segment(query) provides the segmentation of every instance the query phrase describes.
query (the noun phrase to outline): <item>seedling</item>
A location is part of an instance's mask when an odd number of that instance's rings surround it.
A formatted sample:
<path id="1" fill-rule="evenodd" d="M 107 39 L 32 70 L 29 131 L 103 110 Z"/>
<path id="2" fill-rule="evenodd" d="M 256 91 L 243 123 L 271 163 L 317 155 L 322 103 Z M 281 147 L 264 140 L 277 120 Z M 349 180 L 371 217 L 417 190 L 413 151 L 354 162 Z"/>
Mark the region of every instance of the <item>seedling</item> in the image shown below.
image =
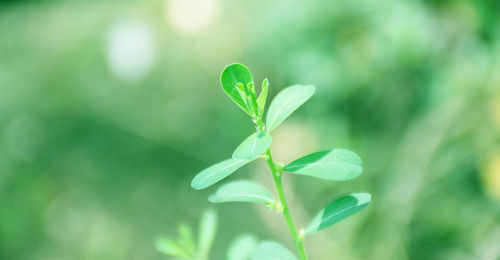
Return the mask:
<path id="1" fill-rule="evenodd" d="M 208 260 L 209 254 L 216 235 L 217 223 L 217 214 L 212 210 L 206 210 L 203 214 L 199 224 L 199 229 L 197 242 L 195 242 L 195 238 L 192 230 L 190 226 L 183 224 L 179 225 L 178 233 L 179 237 L 175 239 L 164 237 L 157 240 L 155 245 L 157 250 L 163 253 L 177 258 L 178 259 L 204 260 Z"/>
<path id="2" fill-rule="evenodd" d="M 230 158 L 207 168 L 196 175 L 192 181 L 191 186 L 197 190 L 209 187 L 229 176 L 237 170 L 255 160 L 262 159 L 266 161 L 271 173 L 278 197 L 276 198 L 260 184 L 251 181 L 241 180 L 229 182 L 220 187 L 208 200 L 214 203 L 233 202 L 262 203 L 283 215 L 300 259 L 306 260 L 307 256 L 303 241 L 306 237 L 326 228 L 352 215 L 367 206 L 371 200 L 371 195 L 367 193 L 355 193 L 342 196 L 334 200 L 324 208 L 320 210 L 307 227 L 299 230 L 295 225 L 283 190 L 282 179 L 284 174 L 296 174 L 309 176 L 329 181 L 342 181 L 354 179 L 362 173 L 361 158 L 354 152 L 342 149 L 332 149 L 313 153 L 300 158 L 286 165 L 279 165 L 274 161 L 270 151 L 272 140 L 271 132 L 313 95 L 316 87 L 308 85 L 296 85 L 286 88 L 278 93 L 269 107 L 264 122 L 264 115 L 269 85 L 269 81 L 264 79 L 260 93 L 257 97 L 254 81 L 251 73 L 247 67 L 241 64 L 231 64 L 224 69 L 221 75 L 221 82 L 223 90 L 242 110 L 250 116 L 257 130 L 242 142 L 236 149 Z M 251 260 L 297 260 L 296 256 L 283 246 L 274 242 L 267 241 L 259 244 L 253 250 Z"/>

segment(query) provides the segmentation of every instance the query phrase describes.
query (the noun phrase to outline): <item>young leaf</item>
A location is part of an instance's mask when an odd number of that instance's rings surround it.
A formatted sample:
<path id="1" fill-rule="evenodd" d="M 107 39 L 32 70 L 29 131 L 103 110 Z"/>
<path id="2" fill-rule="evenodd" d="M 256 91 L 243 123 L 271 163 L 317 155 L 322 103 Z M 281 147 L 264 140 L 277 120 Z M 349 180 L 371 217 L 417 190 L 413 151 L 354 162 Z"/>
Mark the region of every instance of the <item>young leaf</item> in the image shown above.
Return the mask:
<path id="1" fill-rule="evenodd" d="M 354 214 L 362 209 L 368 205 L 371 200 L 371 195 L 367 193 L 356 193 L 344 196 L 343 196 L 335 200 L 319 212 L 314 218 L 306 229 L 305 231 L 305 235 L 309 235 L 315 233 L 336 223 Z"/>
<path id="2" fill-rule="evenodd" d="M 257 239 L 252 235 L 248 234 L 244 234 L 244 235 L 239 236 L 230 246 L 227 253 L 227 259 L 230 260 L 249 260 L 251 256 L 253 251 L 257 245 Z"/>
<path id="3" fill-rule="evenodd" d="M 196 251 L 196 245 L 194 241 L 192 229 L 189 226 L 185 224 L 180 224 L 178 230 L 180 241 L 185 248 L 189 251 L 191 255 L 195 253 Z"/>
<path id="4" fill-rule="evenodd" d="M 245 106 L 245 110 L 248 111 L 249 115 L 251 115 L 251 102 L 249 102 L 247 95 L 245 91 L 245 88 L 243 84 L 241 83 L 237 83 L 235 86 L 236 89 L 239 95 Z"/>
<path id="5" fill-rule="evenodd" d="M 259 110 L 259 116 L 262 117 L 263 115 L 266 103 L 269 86 L 269 82 L 267 78 L 263 80 L 261 91 L 257 99 L 257 102 Z"/>
<path id="6" fill-rule="evenodd" d="M 188 250 L 181 245 L 174 241 L 170 239 L 166 238 L 162 238 L 157 240 L 155 246 L 158 251 L 164 254 L 176 257 L 185 258 L 191 257 L 191 256 Z"/>
<path id="7" fill-rule="evenodd" d="M 353 152 L 342 149 L 332 149 L 329 150 L 313 153 L 300 158 L 285 166 L 284 171 L 285 171 L 297 174 L 307 175 L 323 179 L 340 181 L 352 179 L 357 177 L 362 173 L 361 160 L 359 156 Z"/>
<path id="8" fill-rule="evenodd" d="M 273 196 L 262 186 L 254 182 L 241 180 L 243 181 L 234 181 L 226 184 L 222 186 L 218 189 L 216 193 L 209 197 L 209 201 L 214 203 L 231 202 L 241 202 L 258 203 L 262 203 L 273 202 L 274 200 Z"/>
<path id="9" fill-rule="evenodd" d="M 255 87 L 253 82 L 249 83 L 248 82 L 247 86 L 250 92 L 252 99 L 256 101 L 257 99 L 257 97 Z"/>
<path id="10" fill-rule="evenodd" d="M 211 248 L 215 238 L 217 227 L 217 215 L 215 211 L 211 210 L 205 210 L 200 221 L 199 232 L 199 238 L 198 245 L 199 243 L 198 254 L 198 259 L 203 260 L 207 260 L 209 255 L 210 249 Z"/>
<path id="11" fill-rule="evenodd" d="M 224 161 L 223 161 L 212 166 L 202 171 L 195 176 L 192 181 L 191 184 L 192 187 L 197 190 L 206 188 L 225 178 L 231 174 L 238 169 L 252 161 L 251 159 L 229 159 Z"/>
<path id="12" fill-rule="evenodd" d="M 228 96 L 241 108 L 247 113 L 251 116 L 251 112 L 247 106 L 245 101 L 240 95 L 236 87 L 236 83 L 241 83 L 246 87 L 248 83 L 253 82 L 253 78 L 248 68 L 242 64 L 234 63 L 226 66 L 221 75 L 221 84 L 223 89 Z"/>
<path id="13" fill-rule="evenodd" d="M 232 156 L 235 159 L 249 160 L 255 158 L 266 151 L 270 147 L 272 143 L 272 138 L 267 132 L 261 131 L 253 134 L 247 138 L 237 147 Z"/>
<path id="14" fill-rule="evenodd" d="M 269 132 L 273 130 L 287 118 L 291 114 L 310 98 L 314 94 L 315 90 L 315 86 L 305 85 L 294 85 L 283 90 L 275 97 L 270 106 L 267 114 L 266 123 L 266 127 Z"/>
<path id="15" fill-rule="evenodd" d="M 266 241 L 261 243 L 260 243 L 254 251 L 251 260 L 298 260 L 288 249 L 281 245 L 275 242 Z"/>

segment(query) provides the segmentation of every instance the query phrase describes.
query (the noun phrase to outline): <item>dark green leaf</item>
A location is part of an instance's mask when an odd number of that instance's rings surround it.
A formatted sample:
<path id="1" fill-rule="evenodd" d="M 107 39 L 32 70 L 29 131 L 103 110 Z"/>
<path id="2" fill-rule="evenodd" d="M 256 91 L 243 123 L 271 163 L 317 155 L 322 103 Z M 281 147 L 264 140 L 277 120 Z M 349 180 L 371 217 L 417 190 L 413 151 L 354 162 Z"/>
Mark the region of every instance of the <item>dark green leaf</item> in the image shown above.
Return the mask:
<path id="1" fill-rule="evenodd" d="M 251 112 L 247 106 L 245 101 L 240 94 L 236 87 L 236 83 L 242 83 L 244 87 L 249 83 L 253 83 L 253 78 L 248 68 L 242 64 L 235 63 L 230 65 L 226 66 L 221 75 L 221 84 L 223 89 L 228 96 L 241 108 L 247 113 L 251 116 Z"/>
<path id="2" fill-rule="evenodd" d="M 267 114 L 266 121 L 266 127 L 269 132 L 273 130 L 280 124 L 290 115 L 304 103 L 314 94 L 315 90 L 315 86 L 305 85 L 294 85 L 283 90 L 275 97 L 270 106 Z"/>
<path id="3" fill-rule="evenodd" d="M 254 251 L 251 260 L 298 260 L 288 249 L 281 245 L 275 242 L 266 241 L 261 243 L 260 243 Z"/>
<path id="4" fill-rule="evenodd" d="M 328 227 L 354 214 L 359 211 L 365 207 L 370 203 L 371 199 L 371 195 L 367 193 L 356 193 L 340 197 L 331 203 L 317 214 L 306 229 L 304 234 L 308 235 L 312 234 Z"/>
<path id="5" fill-rule="evenodd" d="M 297 174 L 307 175 L 328 180 L 335 180 L 339 181 L 352 179 L 357 177 L 362 173 L 361 160 L 359 156 L 353 152 L 342 149 L 334 149 L 313 153 L 300 158 L 285 166 L 284 171 L 285 171 Z"/>
<path id="6" fill-rule="evenodd" d="M 214 195 L 210 196 L 209 201 L 216 203 L 227 202 L 239 202 L 262 203 L 273 202 L 274 200 L 273 196 L 262 186 L 254 182 L 248 181 L 235 181 L 226 184 L 220 187 Z"/>
<path id="7" fill-rule="evenodd" d="M 262 131 L 253 134 L 247 138 L 237 147 L 232 156 L 235 159 L 247 159 L 245 160 L 253 159 L 263 153 L 271 146 L 272 142 L 272 137 L 267 133 Z"/>
<path id="8" fill-rule="evenodd" d="M 204 170 L 195 176 L 191 182 L 191 186 L 195 189 L 203 189 L 212 185 L 228 176 L 238 169 L 252 161 L 253 160 L 241 159 L 229 159 L 224 161 L 223 161 L 212 166 Z"/>

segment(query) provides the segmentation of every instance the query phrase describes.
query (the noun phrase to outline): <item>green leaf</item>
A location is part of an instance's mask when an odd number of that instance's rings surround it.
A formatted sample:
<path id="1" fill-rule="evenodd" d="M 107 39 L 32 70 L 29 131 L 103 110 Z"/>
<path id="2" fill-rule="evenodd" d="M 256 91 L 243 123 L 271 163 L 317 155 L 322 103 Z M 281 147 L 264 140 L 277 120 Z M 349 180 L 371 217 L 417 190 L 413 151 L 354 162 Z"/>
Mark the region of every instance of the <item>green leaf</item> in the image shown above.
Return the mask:
<path id="1" fill-rule="evenodd" d="M 371 195 L 367 193 L 353 193 L 355 194 L 346 195 L 339 198 L 335 200 L 319 212 L 314 218 L 306 229 L 304 234 L 308 235 L 312 234 L 328 227 L 354 214 L 359 211 L 365 207 L 370 203 L 371 199 Z"/>
<path id="2" fill-rule="evenodd" d="M 209 197 L 209 201 L 214 203 L 231 202 L 239 202 L 260 203 L 264 203 L 273 202 L 274 200 L 273 196 L 262 186 L 254 182 L 241 180 L 242 181 L 234 181 L 226 184 L 220 187 L 215 194 Z"/>
<path id="3" fill-rule="evenodd" d="M 205 210 L 200 221 L 199 232 L 199 238 L 198 245 L 199 243 L 198 254 L 198 259 L 203 260 L 208 259 L 209 253 L 215 238 L 217 229 L 217 215 L 215 211 L 211 210 Z"/>
<path id="4" fill-rule="evenodd" d="M 235 239 L 235 240 L 230 246 L 228 250 L 227 256 L 227 260 L 249 260 L 251 256 L 253 251 L 257 245 L 257 239 L 252 235 L 248 234 L 244 234 Z"/>
<path id="5" fill-rule="evenodd" d="M 195 176 L 191 182 L 191 186 L 195 189 L 200 190 L 198 189 L 203 189 L 212 185 L 225 178 L 231 174 L 238 169 L 252 161 L 247 159 L 229 159 L 224 161 L 223 161 L 212 166 L 202 171 Z"/>
<path id="6" fill-rule="evenodd" d="M 272 138 L 267 132 L 261 131 L 253 134 L 247 138 L 237 147 L 232 156 L 234 159 L 238 159 L 247 160 L 254 159 L 267 150 L 271 146 L 272 142 Z"/>
<path id="7" fill-rule="evenodd" d="M 314 94 L 315 90 L 315 86 L 305 85 L 294 85 L 283 90 L 275 97 L 270 106 L 267 114 L 266 123 L 266 127 L 269 132 L 273 130 L 280 124 L 290 115 L 304 103 Z"/>
<path id="8" fill-rule="evenodd" d="M 269 82 L 267 78 L 263 80 L 261 91 L 257 99 L 257 102 L 259 110 L 259 116 L 262 117 L 264 113 L 266 103 L 268 92 L 269 86 Z"/>
<path id="9" fill-rule="evenodd" d="M 288 249 L 281 245 L 275 242 L 266 241 L 261 243 L 260 243 L 254 251 L 251 260 L 298 260 Z"/>
<path id="10" fill-rule="evenodd" d="M 236 83 L 242 83 L 245 87 L 249 83 L 253 83 L 253 78 L 248 68 L 242 64 L 234 63 L 226 66 L 221 75 L 221 84 L 223 89 L 228 96 L 241 108 L 247 113 L 251 116 L 251 112 L 247 106 L 245 100 L 240 95 L 236 87 Z"/>
<path id="11" fill-rule="evenodd" d="M 180 224 L 178 230 L 180 241 L 184 246 L 187 250 L 188 249 L 191 255 L 195 253 L 196 251 L 196 245 L 194 241 L 192 229 L 188 226 L 185 224 Z"/>
<path id="12" fill-rule="evenodd" d="M 284 171 L 285 171 L 297 174 L 307 175 L 323 179 L 340 181 L 352 179 L 358 177 L 362 172 L 361 160 L 358 155 L 351 151 L 340 149 L 332 149 L 329 150 L 313 153 L 300 158 L 285 166 Z"/>
<path id="13" fill-rule="evenodd" d="M 167 238 L 162 238 L 156 240 L 155 246 L 158 251 L 164 254 L 176 257 L 185 258 L 187 258 L 191 256 L 188 250 L 181 245 L 175 241 Z"/>

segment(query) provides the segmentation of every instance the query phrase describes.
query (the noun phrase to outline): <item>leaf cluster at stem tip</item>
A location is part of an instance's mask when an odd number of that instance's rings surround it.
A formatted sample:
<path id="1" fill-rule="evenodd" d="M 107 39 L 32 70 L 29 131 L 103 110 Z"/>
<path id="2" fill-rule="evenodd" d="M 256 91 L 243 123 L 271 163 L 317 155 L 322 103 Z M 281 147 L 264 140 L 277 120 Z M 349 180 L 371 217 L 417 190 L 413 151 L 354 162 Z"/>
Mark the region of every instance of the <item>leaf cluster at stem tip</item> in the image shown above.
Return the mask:
<path id="1" fill-rule="evenodd" d="M 276 95 L 269 107 L 264 124 L 264 115 L 269 86 L 269 81 L 264 78 L 259 96 L 256 90 L 252 74 L 246 66 L 235 63 L 225 67 L 221 75 L 221 81 L 222 89 L 233 102 L 251 117 L 257 131 L 244 140 L 234 151 L 231 158 L 211 166 L 197 174 L 192 181 L 191 186 L 195 189 L 204 189 L 218 182 L 227 177 L 243 166 L 259 158 L 265 159 L 270 167 L 278 194 L 278 198 L 274 197 L 268 190 L 258 183 L 244 180 L 232 181 L 221 186 L 208 200 L 214 203 L 233 202 L 262 203 L 283 213 L 295 243 L 300 260 L 308 259 L 302 242 L 305 237 L 328 227 L 356 213 L 368 205 L 371 200 L 371 195 L 367 193 L 355 193 L 342 196 L 334 200 L 318 212 L 307 227 L 298 232 L 293 222 L 281 185 L 281 179 L 282 173 L 288 173 L 308 176 L 330 181 L 344 181 L 354 179 L 362 174 L 362 160 L 355 152 L 337 148 L 321 151 L 306 155 L 286 165 L 277 165 L 272 159 L 270 149 L 273 140 L 270 134 L 276 128 L 314 94 L 316 87 L 309 85 L 295 85 L 284 89 Z M 263 243 L 255 249 L 254 256 L 258 255 L 262 259 L 298 259 L 282 246 L 273 242 Z M 265 258 L 267 254 L 276 258 Z"/>

